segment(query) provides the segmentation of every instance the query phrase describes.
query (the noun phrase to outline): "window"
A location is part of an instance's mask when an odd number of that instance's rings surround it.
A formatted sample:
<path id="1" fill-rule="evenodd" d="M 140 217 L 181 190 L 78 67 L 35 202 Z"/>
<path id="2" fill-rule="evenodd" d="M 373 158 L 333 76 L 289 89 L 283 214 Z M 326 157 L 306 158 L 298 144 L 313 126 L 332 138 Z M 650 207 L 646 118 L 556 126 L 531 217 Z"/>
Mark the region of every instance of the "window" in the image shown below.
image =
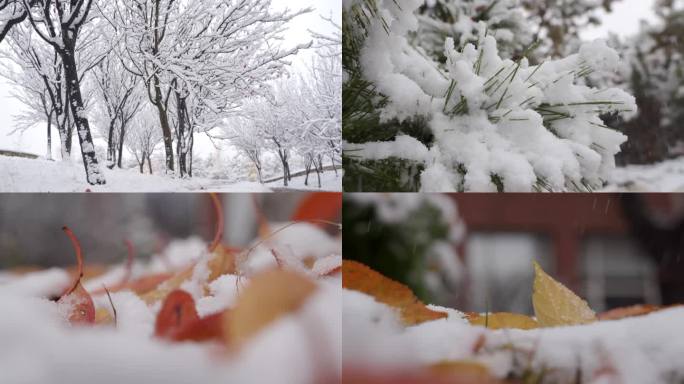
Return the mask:
<path id="1" fill-rule="evenodd" d="M 487 233 L 469 233 L 466 248 L 466 259 L 469 276 L 469 306 L 472 311 L 480 312 L 491 311 L 497 312 L 502 311 L 532 314 L 533 313 L 531 299 L 533 279 L 534 275 L 532 261 L 537 260 L 546 270 L 553 270 L 552 244 L 549 238 L 538 234 L 501 232 Z"/>

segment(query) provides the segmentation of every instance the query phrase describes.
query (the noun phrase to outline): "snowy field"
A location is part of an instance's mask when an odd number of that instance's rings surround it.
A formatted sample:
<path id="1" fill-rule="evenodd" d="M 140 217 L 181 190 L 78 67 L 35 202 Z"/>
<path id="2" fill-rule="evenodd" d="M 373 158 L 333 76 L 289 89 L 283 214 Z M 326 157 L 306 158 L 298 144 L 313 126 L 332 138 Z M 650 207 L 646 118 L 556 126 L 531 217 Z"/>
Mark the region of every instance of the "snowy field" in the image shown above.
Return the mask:
<path id="1" fill-rule="evenodd" d="M 606 192 L 684 192 L 684 157 L 678 158 L 651 165 L 632 165 L 624 167 L 618 167 L 613 173 L 608 187 L 604 188 Z"/>
<path id="2" fill-rule="evenodd" d="M 123 170 L 102 168 L 108 184 L 101 186 L 91 186 L 85 182 L 83 166 L 75 162 L 71 163 L 49 161 L 42 159 L 35 160 L 0 156 L 0 192 L 84 192 L 88 190 L 95 192 L 178 192 L 201 191 L 230 192 L 269 192 L 287 189 L 282 186 L 282 180 L 265 185 L 255 182 L 244 181 L 235 183 L 221 180 L 195 177 L 191 178 L 178 179 L 156 174 L 139 174 L 136 169 Z M 306 189 L 329 191 L 341 191 L 342 175 L 337 176 L 330 170 L 322 175 L 322 188 L 318 189 L 315 173 L 311 174 L 309 178 L 309 187 L 304 186 L 304 177 L 295 177 L 289 189 Z"/>

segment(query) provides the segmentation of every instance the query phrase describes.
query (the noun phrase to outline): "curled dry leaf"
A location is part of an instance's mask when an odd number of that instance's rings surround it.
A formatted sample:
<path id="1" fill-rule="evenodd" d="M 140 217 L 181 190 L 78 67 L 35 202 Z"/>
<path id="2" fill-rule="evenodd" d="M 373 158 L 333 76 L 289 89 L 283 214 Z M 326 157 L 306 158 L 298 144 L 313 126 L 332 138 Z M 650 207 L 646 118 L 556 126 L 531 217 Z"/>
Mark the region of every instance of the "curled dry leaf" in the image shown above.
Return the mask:
<path id="1" fill-rule="evenodd" d="M 266 326 L 282 316 L 298 310 L 316 289 L 316 284 L 306 277 L 296 272 L 280 269 L 266 271 L 255 276 L 237 298 L 235 306 L 229 316 L 224 316 L 224 335 L 229 342 L 241 345 L 248 340 Z"/>
<path id="2" fill-rule="evenodd" d="M 485 327 L 491 329 L 520 329 L 525 330 L 538 328 L 539 326 L 536 320 L 528 316 L 514 313 L 501 312 L 499 313 L 492 313 L 481 315 L 482 314 L 470 313 L 467 315 L 467 319 L 471 325 L 476 325 Z"/>
<path id="3" fill-rule="evenodd" d="M 157 316 L 155 326 L 155 336 L 164 338 L 172 334 L 177 330 L 192 322 L 196 321 L 200 318 L 197 313 L 194 300 L 190 294 L 182 290 L 174 290 L 165 298 L 160 311 Z"/>
<path id="4" fill-rule="evenodd" d="M 343 287 L 349 289 L 359 291 L 374 297 L 378 301 L 400 310 L 401 318 L 402 322 L 406 325 L 413 325 L 428 321 L 434 320 L 447 317 L 446 313 L 433 311 L 427 308 L 413 293 L 407 286 L 386 277 L 368 267 L 363 264 L 353 261 L 347 260 L 343 260 L 342 269 L 343 283 Z"/>
<path id="5" fill-rule="evenodd" d="M 587 303 L 563 285 L 544 272 L 537 262 L 534 263 L 535 276 L 533 287 L 533 294 L 532 298 L 535 315 L 540 326 L 545 327 L 563 326 L 584 324 L 591 323 L 596 321 L 596 316 Z"/>
<path id="6" fill-rule="evenodd" d="M 193 341 L 224 340 L 223 333 L 223 325 L 224 317 L 228 315 L 228 310 L 200 318 L 196 311 L 196 305 L 194 300 L 191 295 L 182 290 L 175 290 L 170 293 L 165 300 L 157 317 L 155 325 L 155 336 L 174 341 Z"/>
<path id="7" fill-rule="evenodd" d="M 320 192 L 307 195 L 299 204 L 296 211 L 292 217 L 292 221 L 311 221 L 320 226 L 326 225 L 318 221 L 334 221 L 339 217 L 342 207 L 342 195 L 338 193 L 331 193 Z"/>
<path id="8" fill-rule="evenodd" d="M 77 263 L 77 272 L 74 278 L 74 281 L 69 289 L 61 296 L 57 302 L 60 312 L 62 312 L 71 324 L 91 324 L 95 322 L 95 309 L 93 301 L 91 297 L 81 284 L 81 280 L 83 276 L 83 257 L 81 247 L 78 240 L 71 230 L 66 226 L 62 228 L 71 241 L 76 253 Z"/>

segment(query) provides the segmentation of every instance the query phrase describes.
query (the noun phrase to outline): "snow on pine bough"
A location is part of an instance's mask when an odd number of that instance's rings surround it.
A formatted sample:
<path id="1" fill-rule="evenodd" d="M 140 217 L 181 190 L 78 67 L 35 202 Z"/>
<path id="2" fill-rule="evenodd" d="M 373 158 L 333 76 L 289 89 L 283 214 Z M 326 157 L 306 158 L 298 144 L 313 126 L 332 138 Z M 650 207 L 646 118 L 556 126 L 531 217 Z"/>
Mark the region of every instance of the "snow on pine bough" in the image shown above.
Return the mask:
<path id="1" fill-rule="evenodd" d="M 69 269 L 17 270 L 0 271 L 0 298 L 5 314 L 0 320 L 0 383 L 43 383 L 50 382 L 93 383 L 147 382 L 152 383 L 211 383 L 242 382 L 319 383 L 339 381 L 341 373 L 340 297 L 341 265 L 341 239 L 338 225 L 330 221 L 337 217 L 333 197 L 313 194 L 303 201 L 289 223 L 270 223 L 260 214 L 260 236 L 243 248 L 232 247 L 222 241 L 223 219 L 218 198 L 212 195 L 217 215 L 216 235 L 210 244 L 195 238 L 171 241 L 167 247 L 148 261 L 136 260 L 134 244 L 126 242 L 128 255 L 122 264 L 106 268 L 88 264 L 88 250 L 82 247 L 76 233 L 65 227 L 76 253 L 77 267 Z M 318 209 L 324 203 L 329 209 Z"/>
<path id="2" fill-rule="evenodd" d="M 345 260 L 343 264 L 343 351 L 344 367 L 343 382 L 387 383 L 680 383 L 684 378 L 684 366 L 681 362 L 684 343 L 678 332 L 684 319 L 684 306 L 662 307 L 643 305 L 615 309 L 601 314 L 594 313 L 586 302 L 544 272 L 536 263 L 532 299 L 535 317 L 512 313 L 464 313 L 455 309 L 422 304 L 406 286 L 391 280 L 357 262 Z"/>
<path id="3" fill-rule="evenodd" d="M 345 190 L 396 190 L 434 192 L 474 191 L 479 192 L 590 191 L 603 187 L 615 166 L 615 156 L 627 139 L 625 135 L 607 126 L 601 117 L 621 115 L 626 118 L 635 114 L 637 109 L 634 97 L 619 88 L 604 88 L 585 85 L 585 77 L 614 73 L 619 65 L 619 55 L 600 40 L 582 45 L 578 53 L 559 59 L 546 59 L 533 66 L 526 56 L 536 48 L 536 42 L 529 43 L 518 58 L 500 50 L 497 45 L 505 34 L 496 34 L 490 30 L 496 23 L 477 22 L 461 15 L 455 25 L 468 24 L 461 38 L 443 37 L 439 46 L 435 46 L 435 37 L 424 32 L 440 22 L 418 12 L 423 1 L 396 2 L 367 0 L 346 2 L 347 35 L 352 64 L 345 67 L 348 76 L 344 85 L 349 99 L 343 128 L 346 163 Z M 490 7 L 516 14 L 511 1 L 497 2 Z M 476 7 L 478 3 L 456 2 L 461 7 Z M 393 134 L 382 137 L 373 131 Z"/>

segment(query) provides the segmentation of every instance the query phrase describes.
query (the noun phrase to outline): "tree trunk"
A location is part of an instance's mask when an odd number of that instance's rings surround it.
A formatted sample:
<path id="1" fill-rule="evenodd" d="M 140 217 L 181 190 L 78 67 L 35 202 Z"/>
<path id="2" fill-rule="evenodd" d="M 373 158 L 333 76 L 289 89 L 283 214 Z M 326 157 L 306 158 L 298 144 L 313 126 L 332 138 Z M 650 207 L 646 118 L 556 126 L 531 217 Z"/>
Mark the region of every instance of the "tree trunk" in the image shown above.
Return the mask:
<path id="1" fill-rule="evenodd" d="M 322 187 L 321 182 L 321 174 L 323 171 L 323 162 L 322 155 L 319 154 L 318 157 L 318 161 L 315 165 L 316 169 L 318 183 L 318 187 L 319 189 Z"/>
<path id="2" fill-rule="evenodd" d="M 107 168 L 112 169 L 116 162 L 116 153 L 114 139 L 114 129 L 116 121 L 116 118 L 112 118 L 110 122 L 108 130 L 108 136 L 107 155 L 106 164 Z"/>
<path id="3" fill-rule="evenodd" d="M 338 172 L 335 163 L 334 156 L 334 152 L 330 154 L 331 164 L 337 178 L 338 175 Z"/>
<path id="4" fill-rule="evenodd" d="M 311 170 L 312 162 L 313 162 L 312 155 L 308 154 L 310 155 L 307 155 L 307 160 L 305 164 L 306 177 L 305 178 L 305 185 L 308 186 L 308 182 L 309 176 Z"/>
<path id="5" fill-rule="evenodd" d="M 149 152 L 148 154 L 147 152 L 147 159 L 149 174 L 152 175 L 153 173 L 152 167 L 152 163 Z"/>
<path id="6" fill-rule="evenodd" d="M 191 178 L 193 175 L 193 160 L 194 138 L 194 130 L 191 134 L 189 141 L 188 150 L 187 156 L 188 156 L 187 160 L 188 167 L 187 172 L 188 170 L 188 174 Z"/>
<path id="7" fill-rule="evenodd" d="M 52 160 L 52 147 L 51 142 L 52 144 L 51 135 L 51 129 L 52 115 L 54 110 L 53 108 L 48 116 L 47 127 L 47 150 L 46 154 L 48 160 Z"/>
<path id="8" fill-rule="evenodd" d="M 121 117 L 120 120 L 120 125 L 121 123 L 120 129 L 120 133 L 118 145 L 118 154 L 117 167 L 121 169 L 122 167 L 123 148 L 124 144 L 125 134 L 125 123 Z"/>
<path id="9" fill-rule="evenodd" d="M 144 151 L 142 155 L 142 159 L 143 160 L 139 161 L 139 169 L 141 174 L 144 174 L 144 165 L 146 157 Z"/>
<path id="10" fill-rule="evenodd" d="M 173 173 L 174 169 L 173 140 L 172 134 L 166 110 L 162 100 L 163 98 L 159 79 L 157 75 L 154 75 L 153 79 L 154 87 L 154 96 L 155 98 L 154 103 L 157 109 L 160 121 L 163 137 L 166 159 L 166 171 Z"/>
<path id="11" fill-rule="evenodd" d="M 78 135 L 87 182 L 92 185 L 102 185 L 106 183 L 104 176 L 101 172 L 98 163 L 88 120 L 85 115 L 84 105 L 80 88 L 80 81 L 77 70 L 74 54 L 73 43 L 61 56 L 65 73 L 65 79 L 68 85 L 67 94 L 69 95 L 70 107 Z"/>

